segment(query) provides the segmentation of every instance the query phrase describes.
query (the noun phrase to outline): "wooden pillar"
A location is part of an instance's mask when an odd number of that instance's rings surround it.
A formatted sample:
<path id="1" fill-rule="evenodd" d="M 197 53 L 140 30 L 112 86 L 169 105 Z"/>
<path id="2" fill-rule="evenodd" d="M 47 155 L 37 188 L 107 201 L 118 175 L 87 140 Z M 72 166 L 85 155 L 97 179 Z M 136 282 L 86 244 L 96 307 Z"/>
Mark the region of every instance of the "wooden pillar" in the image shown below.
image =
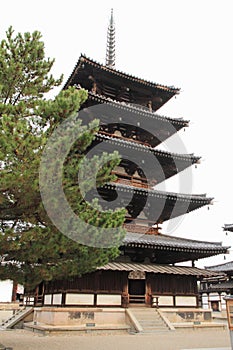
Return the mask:
<path id="1" fill-rule="evenodd" d="M 66 305 L 66 292 L 62 292 L 62 296 L 61 305 L 64 306 Z"/>
<path id="2" fill-rule="evenodd" d="M 12 302 L 16 302 L 17 292 L 17 286 L 18 286 L 17 282 L 13 281 L 12 294 L 12 299 L 11 297 Z"/>
<path id="3" fill-rule="evenodd" d="M 122 279 L 124 281 L 122 287 L 122 307 L 127 308 L 129 304 L 129 300 L 128 285 L 128 273 L 124 273 L 124 275 Z"/>
<path id="4" fill-rule="evenodd" d="M 145 293 L 146 291 L 145 300 L 145 304 L 149 306 L 153 305 L 152 304 L 152 295 L 151 284 L 149 279 L 146 273 L 145 286 Z"/>

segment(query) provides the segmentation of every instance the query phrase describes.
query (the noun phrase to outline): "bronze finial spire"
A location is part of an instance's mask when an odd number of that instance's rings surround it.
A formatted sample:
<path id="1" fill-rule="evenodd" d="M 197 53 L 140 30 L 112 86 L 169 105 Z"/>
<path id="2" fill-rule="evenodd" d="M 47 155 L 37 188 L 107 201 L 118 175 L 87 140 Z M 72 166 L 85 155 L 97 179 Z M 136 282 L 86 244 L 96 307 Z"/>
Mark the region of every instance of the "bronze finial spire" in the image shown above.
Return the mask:
<path id="1" fill-rule="evenodd" d="M 112 68 L 116 67 L 115 66 L 115 28 L 113 16 L 113 9 L 111 9 L 111 15 L 110 22 L 108 27 L 107 36 L 107 41 L 106 60 L 106 66 Z"/>

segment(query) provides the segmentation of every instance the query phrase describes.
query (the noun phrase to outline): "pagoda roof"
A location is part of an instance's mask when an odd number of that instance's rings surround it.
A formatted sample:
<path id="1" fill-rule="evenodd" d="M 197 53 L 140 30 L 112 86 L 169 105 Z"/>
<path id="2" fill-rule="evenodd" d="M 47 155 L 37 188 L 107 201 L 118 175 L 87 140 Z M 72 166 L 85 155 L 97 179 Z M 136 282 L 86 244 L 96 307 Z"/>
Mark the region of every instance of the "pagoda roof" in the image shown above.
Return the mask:
<path id="1" fill-rule="evenodd" d="M 206 269 L 208 269 L 212 271 L 219 272 L 232 273 L 233 271 L 233 261 L 232 261 L 222 264 L 210 266 L 206 267 Z"/>
<path id="2" fill-rule="evenodd" d="M 161 150 L 155 149 L 151 147 L 146 146 L 135 141 L 132 141 L 128 139 L 118 138 L 113 135 L 111 136 L 98 133 L 94 136 L 96 140 L 104 141 L 115 146 L 123 160 L 124 158 L 124 149 L 127 155 L 129 147 L 137 152 L 142 152 L 146 153 L 144 159 L 145 164 L 147 159 L 149 163 L 148 171 L 151 167 L 151 172 L 149 171 L 150 178 L 155 179 L 158 183 L 182 171 L 188 167 L 192 165 L 200 162 L 201 157 L 195 156 L 192 154 L 183 154 L 173 153 Z M 161 167 L 152 167 L 150 162 L 153 162 L 153 156 L 151 156 L 151 152 L 160 163 Z M 138 158 L 138 153 L 136 153 L 135 162 L 137 162 Z M 131 161 L 134 161 L 133 154 L 131 157 Z M 142 159 L 143 155 L 140 155 L 140 159 Z"/>
<path id="3" fill-rule="evenodd" d="M 145 117 L 150 118 L 157 121 L 170 123 L 178 130 L 184 127 L 188 127 L 189 123 L 189 120 L 186 120 L 182 118 L 173 118 L 166 116 L 160 115 L 154 112 L 149 110 L 149 108 L 142 106 L 138 104 L 133 104 L 125 102 L 121 102 L 111 98 L 88 91 L 88 100 L 97 102 L 98 104 L 103 103 L 101 104 L 106 103 L 117 108 L 121 109 L 121 114 L 124 110 L 126 111 L 142 115 Z M 80 89 L 80 86 L 76 88 Z"/>
<path id="4" fill-rule="evenodd" d="M 132 257 L 142 257 L 154 260 L 158 263 L 174 263 L 200 259 L 220 254 L 227 253 L 229 247 L 224 246 L 219 242 L 214 242 L 200 241 L 161 234 L 150 234 L 146 233 L 146 227 L 144 227 L 145 233 L 132 232 L 127 232 L 120 250 L 124 250 L 124 254 Z M 141 231 L 141 226 L 138 231 Z"/>
<path id="5" fill-rule="evenodd" d="M 147 96 L 151 96 L 155 98 L 153 102 L 154 111 L 159 108 L 171 98 L 175 95 L 179 93 L 180 89 L 173 86 L 168 86 L 156 83 L 136 77 L 132 75 L 123 72 L 106 66 L 95 61 L 89 58 L 82 54 L 80 57 L 71 74 L 64 86 L 64 89 L 74 85 L 79 84 L 84 88 L 90 91 L 91 89 L 88 80 L 95 79 L 99 80 L 105 84 L 107 82 L 109 86 L 115 86 L 122 87 L 123 84 L 127 89 L 137 91 L 142 95 Z"/>
<path id="6" fill-rule="evenodd" d="M 117 130 L 124 129 L 130 131 L 131 129 L 131 134 L 136 134 L 141 136 L 141 141 L 153 147 L 155 147 L 170 137 L 183 128 L 189 126 L 189 121 L 182 118 L 173 118 L 162 116 L 151 111 L 148 108 L 137 105 L 124 102 L 119 102 L 107 97 L 89 92 L 88 95 L 88 99 L 83 103 L 82 108 L 79 112 L 79 117 L 85 125 L 94 119 L 98 119 L 100 122 L 100 127 L 111 126 Z"/>
<path id="7" fill-rule="evenodd" d="M 197 251 L 210 251 L 216 254 L 225 253 L 229 247 L 224 247 L 221 242 L 215 242 L 201 241 L 183 238 L 162 234 L 143 234 L 135 232 L 127 232 L 127 233 L 123 241 L 124 245 L 130 245 L 142 247 L 149 247 L 151 248 L 160 247 L 164 248 L 165 247 L 180 251 L 184 250 L 188 250 L 192 252 Z"/>
<path id="8" fill-rule="evenodd" d="M 109 199 L 116 196 L 116 191 L 123 192 L 124 194 L 121 199 L 121 204 L 117 203 L 118 207 L 125 205 L 127 209 L 130 208 L 132 218 L 136 218 L 142 210 L 146 213 L 147 218 L 155 223 L 162 223 L 162 222 L 187 213 L 212 203 L 213 198 L 206 197 L 206 194 L 201 194 L 197 195 L 191 194 L 184 194 L 169 192 L 154 190 L 152 189 L 138 188 L 131 186 L 120 184 L 110 183 L 100 187 L 98 191 L 104 200 Z M 101 204 L 105 207 L 105 201 Z"/>
<path id="9" fill-rule="evenodd" d="M 178 266 L 173 266 L 166 264 L 141 263 L 137 263 L 119 262 L 115 261 L 117 262 L 111 262 L 101 267 L 98 267 L 98 270 L 102 270 L 125 271 L 140 271 L 150 273 L 168 274 L 181 275 L 190 275 L 200 277 L 206 277 L 215 276 L 216 274 L 212 272 L 207 270 L 194 267 Z"/>
<path id="10" fill-rule="evenodd" d="M 225 224 L 223 228 L 224 231 L 229 231 L 233 232 L 233 224 Z"/>

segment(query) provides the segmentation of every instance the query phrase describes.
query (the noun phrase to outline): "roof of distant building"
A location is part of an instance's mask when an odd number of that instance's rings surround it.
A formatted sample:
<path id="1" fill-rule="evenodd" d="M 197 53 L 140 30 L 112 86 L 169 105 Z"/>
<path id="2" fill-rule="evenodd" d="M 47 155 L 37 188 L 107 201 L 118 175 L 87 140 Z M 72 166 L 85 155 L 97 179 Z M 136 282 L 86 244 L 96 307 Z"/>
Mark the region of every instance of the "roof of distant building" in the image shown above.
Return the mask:
<path id="1" fill-rule="evenodd" d="M 222 264 L 211 266 L 206 266 L 206 269 L 208 269 L 212 271 L 221 272 L 233 272 L 233 261 L 232 261 Z"/>

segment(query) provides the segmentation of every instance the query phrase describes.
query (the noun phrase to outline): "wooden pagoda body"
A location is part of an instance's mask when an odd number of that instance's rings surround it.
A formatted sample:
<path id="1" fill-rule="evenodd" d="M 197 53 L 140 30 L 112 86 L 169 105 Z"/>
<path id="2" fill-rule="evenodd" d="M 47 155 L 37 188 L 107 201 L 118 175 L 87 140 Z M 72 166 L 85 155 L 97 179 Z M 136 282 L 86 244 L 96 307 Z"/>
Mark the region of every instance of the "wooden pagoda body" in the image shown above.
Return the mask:
<path id="1" fill-rule="evenodd" d="M 178 154 L 157 150 L 156 146 L 181 129 L 189 125 L 187 120 L 163 117 L 157 114 L 157 110 L 180 91 L 175 88 L 153 83 L 137 78 L 102 65 L 82 55 L 64 87 L 75 86 L 88 90 L 88 98 L 83 107 L 82 118 L 84 122 L 89 122 L 94 116 L 101 119 L 100 129 L 90 149 L 98 148 L 100 152 L 105 148 L 118 151 L 121 156 L 121 163 L 114 172 L 118 179 L 113 183 L 107 184 L 98 190 L 101 197 L 103 207 L 115 198 L 117 192 L 121 194 L 121 205 L 127 209 L 125 221 L 126 235 L 120 248 L 121 254 L 117 259 L 91 273 L 76 278 L 42 284 L 37 288 L 36 295 L 25 295 L 25 303 L 49 306 L 118 306 L 127 307 L 133 304 L 142 304 L 159 307 L 198 307 L 198 299 L 197 280 L 216 274 L 204 269 L 199 269 L 194 266 L 194 260 L 226 252 L 227 248 L 218 243 L 191 240 L 167 235 L 160 233 L 160 226 L 164 221 L 184 214 L 211 203 L 212 198 L 208 198 L 204 195 L 196 195 L 172 193 L 157 191 L 154 186 L 199 161 L 199 157 L 187 154 Z M 193 261 L 192 267 L 178 266 L 174 264 L 186 261 Z M 104 106 L 104 112 L 96 116 L 93 107 Z M 148 170 L 146 174 L 143 170 L 145 166 Z M 152 167 L 152 160 L 156 165 Z"/>

